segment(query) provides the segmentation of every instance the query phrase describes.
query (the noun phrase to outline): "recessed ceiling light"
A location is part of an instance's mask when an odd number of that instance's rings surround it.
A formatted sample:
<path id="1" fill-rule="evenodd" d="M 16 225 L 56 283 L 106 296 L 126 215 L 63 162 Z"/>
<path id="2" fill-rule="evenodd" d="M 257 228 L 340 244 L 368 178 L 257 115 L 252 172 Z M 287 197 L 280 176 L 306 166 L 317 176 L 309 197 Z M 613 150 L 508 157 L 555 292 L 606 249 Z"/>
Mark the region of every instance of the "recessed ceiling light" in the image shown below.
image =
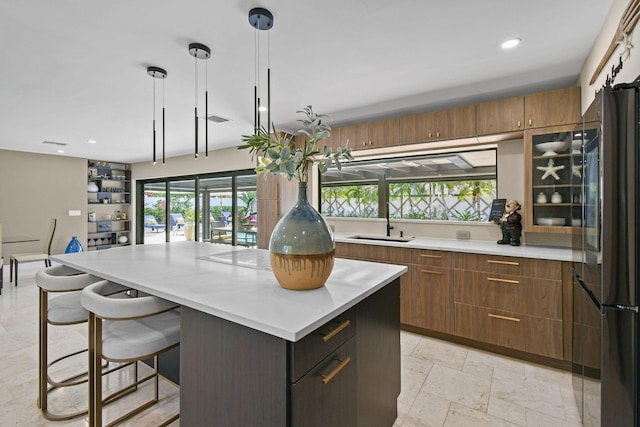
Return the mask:
<path id="1" fill-rule="evenodd" d="M 515 47 L 519 45 L 521 41 L 521 39 L 519 38 L 515 38 L 507 40 L 501 44 L 501 47 L 504 49 L 510 49 Z"/>
<path id="2" fill-rule="evenodd" d="M 57 153 L 63 154 L 65 151 L 63 150 L 57 150 Z"/>
<path id="3" fill-rule="evenodd" d="M 261 112 L 263 112 L 267 111 L 267 107 L 263 106 L 260 106 L 258 110 Z"/>
<path id="4" fill-rule="evenodd" d="M 89 138 L 88 143 L 93 144 L 97 143 L 96 142 L 96 140 L 90 139 Z"/>

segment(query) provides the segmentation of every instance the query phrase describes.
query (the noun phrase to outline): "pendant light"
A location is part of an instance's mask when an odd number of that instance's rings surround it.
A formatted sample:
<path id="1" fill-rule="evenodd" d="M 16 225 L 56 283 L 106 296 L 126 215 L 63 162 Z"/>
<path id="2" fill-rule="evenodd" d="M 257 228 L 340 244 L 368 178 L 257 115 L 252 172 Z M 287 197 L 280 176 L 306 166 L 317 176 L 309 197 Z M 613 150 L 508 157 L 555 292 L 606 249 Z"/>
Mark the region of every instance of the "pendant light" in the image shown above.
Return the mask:
<path id="1" fill-rule="evenodd" d="M 147 74 L 153 78 L 153 164 L 156 165 L 156 79 L 163 79 L 162 92 L 162 164 L 165 165 L 165 118 L 164 95 L 164 80 L 167 76 L 167 72 L 163 69 L 158 67 L 151 66 L 147 68 Z"/>
<path id="2" fill-rule="evenodd" d="M 194 112 L 195 134 L 195 152 L 194 157 L 198 159 L 198 146 L 199 148 L 198 139 L 198 59 L 208 60 L 211 56 L 211 50 L 206 46 L 199 43 L 191 43 L 189 46 L 189 54 L 193 56 L 195 60 L 195 107 Z M 205 157 L 208 157 L 208 81 L 207 77 L 208 73 L 207 64 L 205 61 L 205 117 L 204 115 L 205 123 Z"/>
<path id="3" fill-rule="evenodd" d="M 260 114 L 261 110 L 260 83 L 260 43 L 258 30 L 265 31 L 270 30 L 273 26 L 274 21 L 272 13 L 268 10 L 263 8 L 254 8 L 250 10 L 248 19 L 250 24 L 255 30 L 255 42 L 254 51 L 255 71 L 254 94 L 254 128 L 261 128 L 261 119 Z M 266 108 L 267 112 L 267 129 L 269 133 L 271 132 L 270 101 L 271 97 L 270 84 L 271 77 L 270 62 L 270 42 L 268 37 L 267 50 L 267 104 Z"/>

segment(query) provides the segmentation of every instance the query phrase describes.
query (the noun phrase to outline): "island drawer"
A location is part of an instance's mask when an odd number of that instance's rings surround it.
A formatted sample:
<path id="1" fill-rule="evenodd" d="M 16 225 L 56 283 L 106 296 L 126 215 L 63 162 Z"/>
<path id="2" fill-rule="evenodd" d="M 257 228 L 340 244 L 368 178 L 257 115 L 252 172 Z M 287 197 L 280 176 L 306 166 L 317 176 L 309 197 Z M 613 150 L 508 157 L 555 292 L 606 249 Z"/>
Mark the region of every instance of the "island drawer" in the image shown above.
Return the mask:
<path id="1" fill-rule="evenodd" d="M 356 333 L 356 309 L 352 308 L 326 323 L 297 342 L 288 342 L 287 344 L 290 348 L 289 354 L 290 382 L 296 382 L 327 356 L 338 348 Z"/>
<path id="2" fill-rule="evenodd" d="M 411 260 L 412 264 L 448 268 L 452 268 L 454 261 L 454 257 L 453 253 L 444 251 L 425 250 L 419 249 L 412 249 Z"/>
<path id="3" fill-rule="evenodd" d="M 352 337 L 322 360 L 297 382 L 290 385 L 291 395 L 291 417 L 293 426 L 317 427 L 332 426 L 356 426 L 358 417 L 357 404 L 358 395 L 357 391 L 356 338 Z"/>
<path id="4" fill-rule="evenodd" d="M 483 272 L 460 270 L 456 270 L 454 275 L 455 301 L 472 305 L 555 319 L 562 320 L 562 282 L 558 280 L 536 279 L 537 278 L 496 274 Z"/>
<path id="5" fill-rule="evenodd" d="M 455 268 L 464 270 L 481 271 L 496 274 L 500 274 L 538 278 L 542 279 L 561 280 L 562 276 L 561 265 L 560 261 L 526 258 L 511 257 L 464 253 L 458 253 L 455 258 Z"/>

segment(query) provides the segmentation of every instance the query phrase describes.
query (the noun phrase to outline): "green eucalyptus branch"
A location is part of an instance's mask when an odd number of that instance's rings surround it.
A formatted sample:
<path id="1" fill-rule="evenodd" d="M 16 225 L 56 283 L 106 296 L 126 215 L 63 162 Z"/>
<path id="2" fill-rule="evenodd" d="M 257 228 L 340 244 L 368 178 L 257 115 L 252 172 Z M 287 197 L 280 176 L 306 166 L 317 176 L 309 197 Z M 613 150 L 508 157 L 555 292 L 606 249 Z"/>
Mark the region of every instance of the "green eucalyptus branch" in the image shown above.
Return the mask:
<path id="1" fill-rule="evenodd" d="M 323 121 L 328 116 L 314 113 L 310 104 L 305 109 L 296 112 L 306 115 L 304 119 L 298 120 L 304 126 L 296 133 L 305 135 L 303 147 L 298 147 L 294 144 L 292 136 L 279 134 L 273 124 L 273 133 L 269 133 L 264 127 L 256 128 L 254 135 L 243 135 L 241 140 L 245 143 L 237 149 L 249 149 L 253 160 L 257 157 L 258 165 L 254 170 L 259 174 L 269 173 L 285 175 L 288 180 L 296 179 L 300 182 L 307 182 L 310 169 L 315 162 L 321 173 L 334 164 L 341 170 L 341 161 L 353 160 L 350 149 L 346 146 L 337 148 L 334 153 L 328 146 L 324 145 L 321 152 L 318 148 L 320 142 L 330 136 L 330 126 Z"/>

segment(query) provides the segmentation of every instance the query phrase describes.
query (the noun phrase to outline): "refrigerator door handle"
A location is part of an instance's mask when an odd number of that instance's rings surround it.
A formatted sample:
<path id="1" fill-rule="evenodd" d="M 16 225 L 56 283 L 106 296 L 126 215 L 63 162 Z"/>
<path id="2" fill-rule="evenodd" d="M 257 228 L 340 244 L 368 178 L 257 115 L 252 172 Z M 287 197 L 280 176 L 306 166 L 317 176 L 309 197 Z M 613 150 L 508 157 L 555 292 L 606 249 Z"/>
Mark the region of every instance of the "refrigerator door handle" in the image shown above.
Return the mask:
<path id="1" fill-rule="evenodd" d="M 595 295 L 586 285 L 581 277 L 574 270 L 572 273 L 574 277 L 583 290 L 585 291 L 594 304 L 601 313 L 603 309 L 602 306 Z"/>
<path id="2" fill-rule="evenodd" d="M 615 309 L 625 311 L 632 311 L 636 313 L 640 313 L 638 312 L 640 311 L 638 306 L 631 306 L 619 304 L 602 304 L 602 307 L 607 308 Z"/>

